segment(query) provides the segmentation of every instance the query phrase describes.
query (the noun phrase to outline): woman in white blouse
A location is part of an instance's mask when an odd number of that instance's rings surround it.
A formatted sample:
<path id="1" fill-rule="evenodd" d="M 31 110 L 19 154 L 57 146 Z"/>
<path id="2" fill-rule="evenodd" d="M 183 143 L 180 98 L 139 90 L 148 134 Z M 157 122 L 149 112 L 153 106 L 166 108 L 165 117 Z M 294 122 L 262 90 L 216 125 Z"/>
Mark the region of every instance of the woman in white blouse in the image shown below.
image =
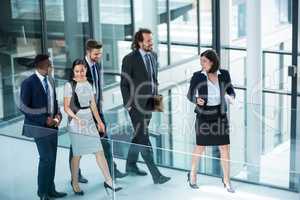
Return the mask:
<path id="1" fill-rule="evenodd" d="M 235 99 L 235 93 L 231 81 L 230 75 L 227 70 L 219 69 L 219 59 L 214 50 L 207 50 L 201 54 L 200 62 L 203 69 L 194 73 L 190 82 L 190 87 L 187 96 L 190 101 L 196 105 L 195 109 L 196 117 L 195 129 L 196 135 L 196 146 L 193 151 L 191 171 L 188 174 L 188 179 L 190 187 L 197 189 L 197 172 L 199 159 L 205 150 L 205 146 L 218 146 L 221 154 L 221 162 L 223 170 L 223 176 L 222 181 L 227 191 L 233 193 L 234 191 L 230 183 L 230 150 L 229 146 L 230 142 L 229 133 L 229 125 L 226 113 L 227 111 L 227 106 L 224 98 Z"/>

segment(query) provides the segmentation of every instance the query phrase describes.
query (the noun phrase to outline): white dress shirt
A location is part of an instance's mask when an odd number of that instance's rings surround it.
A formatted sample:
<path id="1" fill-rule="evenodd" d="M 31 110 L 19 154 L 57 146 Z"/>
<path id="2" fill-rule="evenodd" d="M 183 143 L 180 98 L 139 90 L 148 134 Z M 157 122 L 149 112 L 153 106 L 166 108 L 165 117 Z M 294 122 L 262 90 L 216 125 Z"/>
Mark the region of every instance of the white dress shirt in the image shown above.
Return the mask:
<path id="1" fill-rule="evenodd" d="M 100 78 L 100 85 L 96 84 L 97 83 L 93 84 L 93 89 L 95 92 L 96 98 L 98 94 L 97 88 L 98 90 L 98 87 L 100 87 L 99 90 L 103 91 L 104 81 L 104 76 L 103 71 L 104 70 L 100 69 L 100 74 L 98 74 L 98 70 L 95 71 L 97 71 L 96 76 L 96 80 L 95 77 L 93 77 L 93 75 L 92 70 L 93 72 L 92 66 L 95 65 L 96 65 L 97 68 L 97 63 L 93 62 L 86 56 L 85 55 L 85 60 L 86 60 L 89 66 L 90 71 L 94 82 Z M 100 63 L 98 66 L 102 66 Z M 102 98 L 101 101 L 103 100 Z"/>
<path id="2" fill-rule="evenodd" d="M 50 111 L 53 115 L 54 111 L 54 88 L 52 88 L 52 84 L 50 84 L 48 76 L 47 77 L 48 91 L 50 96 L 50 102 L 48 102 L 48 111 Z M 46 91 L 44 83 L 44 76 L 42 75 L 36 70 L 35 73 L 41 82 L 42 85 L 46 93 Z M 47 97 L 48 98 L 49 100 L 49 97 Z"/>
<path id="3" fill-rule="evenodd" d="M 207 98 L 207 106 L 216 106 L 221 104 L 221 100 L 220 91 L 219 83 L 217 80 L 217 83 L 214 83 L 208 79 L 208 76 L 205 70 L 201 70 L 203 71 L 201 73 L 205 75 L 207 78 L 207 87 L 208 91 Z M 218 69 L 217 74 L 217 75 L 221 74 L 221 73 Z"/>

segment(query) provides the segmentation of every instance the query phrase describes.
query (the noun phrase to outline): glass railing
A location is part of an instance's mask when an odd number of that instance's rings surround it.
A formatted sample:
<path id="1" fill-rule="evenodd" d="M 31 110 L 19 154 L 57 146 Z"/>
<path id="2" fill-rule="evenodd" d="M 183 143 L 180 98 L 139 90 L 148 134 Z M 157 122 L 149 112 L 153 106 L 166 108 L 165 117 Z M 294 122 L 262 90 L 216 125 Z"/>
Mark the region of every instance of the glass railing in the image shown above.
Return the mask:
<path id="1" fill-rule="evenodd" d="M 202 155 L 192 154 L 191 151 L 194 145 L 190 145 L 190 151 L 184 151 L 158 147 L 155 143 L 155 140 L 151 135 L 152 147 L 134 144 L 121 140 L 107 140 L 113 150 L 112 159 L 116 164 L 118 170 L 124 173 L 128 154 L 129 148 L 135 148 L 136 150 L 143 151 L 143 157 L 140 152 L 137 164 L 138 168 L 146 172 L 147 176 L 137 176 L 132 172 L 122 179 L 117 178 L 114 182 L 114 187 L 122 187 L 123 189 L 117 192 L 109 190 L 105 191 L 103 184 L 105 179 L 95 161 L 95 155 L 83 155 L 80 165 L 83 176 L 88 179 L 89 184 L 79 184 L 81 188 L 85 193 L 82 199 L 113 199 L 117 200 L 162 199 L 170 199 L 179 200 L 183 198 L 188 199 L 199 199 L 199 195 L 203 198 L 215 200 L 226 198 L 247 199 L 283 199 L 297 200 L 298 194 L 293 195 L 282 190 L 273 190 L 264 188 L 260 188 L 257 184 L 265 184 L 267 180 L 271 181 L 266 185 L 275 186 L 287 176 L 294 175 L 299 177 L 299 171 L 286 171 L 284 167 L 284 160 L 287 158 L 277 152 L 272 155 L 266 155 L 262 160 L 260 165 L 255 164 L 250 161 L 241 160 L 234 155 L 234 144 L 232 141 L 231 160 L 223 160 L 210 154 L 210 148 Z M 1 158 L 1 162 L 6 163 L 2 167 L 0 172 L 2 181 L 6 183 L 0 185 L 1 199 L 32 199 L 36 198 L 38 155 L 35 143 L 21 140 L 16 140 L 6 137 L 0 136 L 2 153 Z M 55 184 L 58 191 L 68 192 L 67 199 L 81 198 L 74 194 L 70 185 L 69 150 L 67 145 L 67 148 L 59 148 L 57 154 Z M 232 186 L 236 190 L 235 194 L 228 193 L 224 188 L 221 179 L 223 174 L 211 176 L 207 171 L 213 163 L 218 163 L 219 166 L 221 162 L 230 164 Z M 199 186 L 199 190 L 195 190 L 190 188 L 187 181 L 187 174 L 191 167 L 191 161 L 193 156 L 199 156 L 200 160 L 198 165 L 197 182 Z M 152 156 L 155 164 L 158 168 L 159 172 L 152 171 L 153 175 L 149 172 L 149 168 L 145 163 L 143 158 L 147 159 Z M 172 179 L 164 184 L 162 179 L 157 179 L 159 173 Z M 98 136 L 85 135 L 90 139 L 99 140 Z M 111 176 L 116 177 L 115 167 L 113 164 Z M 245 183 L 254 183 L 257 187 Z M 154 165 L 149 164 L 149 167 L 156 168 Z M 268 165 L 262 163 L 265 162 L 273 163 Z"/>
<path id="2" fill-rule="evenodd" d="M 289 189 L 291 183 L 290 174 L 294 172 L 290 164 L 292 157 L 291 151 L 290 126 L 290 122 L 291 110 L 288 105 L 289 97 L 280 105 L 264 106 L 253 104 L 245 104 L 239 97 L 243 95 L 238 93 L 238 97 L 235 103 L 235 105 L 231 105 L 229 111 L 231 149 L 232 177 L 236 179 L 257 184 L 268 185 Z M 163 167 L 174 169 L 189 170 L 190 166 L 190 162 L 184 154 L 190 154 L 195 146 L 195 132 L 194 127 L 195 119 L 195 115 L 193 111 L 194 105 L 188 102 L 185 96 L 186 87 L 184 84 L 181 89 L 178 86 L 176 90 L 169 90 L 161 92 L 164 96 L 165 110 L 163 113 L 154 113 L 149 128 L 151 143 L 156 150 L 154 153 L 156 162 Z M 121 106 L 114 109 L 106 110 L 104 112 L 108 130 L 109 139 L 113 141 L 115 156 L 120 159 L 126 159 L 127 153 L 127 143 L 130 143 L 133 132 L 130 118 L 127 111 Z M 199 167 L 199 173 L 214 176 L 221 176 L 221 169 L 219 161 L 220 153 L 217 147 L 208 147 L 204 158 Z M 12 136 L 17 138 L 28 139 L 22 136 L 23 116 L 21 114 L 17 117 L 1 122 L 0 131 L 2 135 Z M 70 144 L 67 128 L 67 117 L 62 108 L 63 119 L 59 132 L 59 146 L 68 148 Z M 256 175 L 252 175 L 251 166 L 254 165 Z M 275 101 L 275 97 L 270 97 L 269 102 Z M 296 141 L 295 145 L 300 145 Z"/>
<path id="3" fill-rule="evenodd" d="M 290 103 L 290 96 L 286 95 L 273 94 L 264 94 L 264 105 L 248 104 L 245 103 L 245 90 L 237 90 L 237 99 L 235 105 L 230 106 L 229 113 L 231 132 L 231 150 L 232 170 L 232 175 L 235 179 L 258 184 L 275 186 L 281 188 L 290 189 L 291 181 L 290 175 L 294 170 L 290 163 L 295 154 L 291 152 L 293 142 L 290 138 L 290 118 L 291 114 Z M 151 141 L 154 148 L 160 148 L 166 151 L 155 151 L 156 160 L 159 165 L 166 168 L 185 170 L 189 170 L 191 164 L 183 154 L 178 154 L 175 152 L 191 153 L 195 145 L 195 132 L 194 128 L 195 116 L 193 110 L 195 106 L 187 101 L 186 96 L 186 92 L 188 89 L 188 81 L 159 92 L 164 96 L 164 113 L 154 113 L 149 128 Z M 120 104 L 116 107 L 111 109 L 104 108 L 104 113 L 110 138 L 108 139 L 113 140 L 115 156 L 121 160 L 126 159 L 127 151 L 122 145 L 126 143 L 130 143 L 133 131 L 128 113 Z M 27 76 L 15 76 L 13 84 L 1 88 L 5 97 L 8 98 L 9 95 L 15 98 L 3 99 L 6 108 L 2 110 L 3 114 L 10 109 L 14 108 L 12 114 L 3 117 L 0 126 L 0 134 L 23 139 L 29 139 L 22 136 L 23 116 L 18 110 L 20 82 Z M 214 176 L 221 176 L 221 170 L 219 161 L 220 153 L 217 147 L 207 148 L 206 155 L 199 166 L 199 173 Z M 65 81 L 61 80 L 57 82 L 57 94 L 60 107 L 63 117 L 59 132 L 59 146 L 68 148 L 70 144 L 67 128 L 67 117 L 63 110 L 63 86 Z M 250 175 L 250 166 L 255 165 L 258 170 L 254 176 Z M 118 81 L 119 77 L 112 78 Z M 117 83 L 112 84 L 119 88 Z M 108 85 L 108 90 L 111 86 L 112 85 Z"/>

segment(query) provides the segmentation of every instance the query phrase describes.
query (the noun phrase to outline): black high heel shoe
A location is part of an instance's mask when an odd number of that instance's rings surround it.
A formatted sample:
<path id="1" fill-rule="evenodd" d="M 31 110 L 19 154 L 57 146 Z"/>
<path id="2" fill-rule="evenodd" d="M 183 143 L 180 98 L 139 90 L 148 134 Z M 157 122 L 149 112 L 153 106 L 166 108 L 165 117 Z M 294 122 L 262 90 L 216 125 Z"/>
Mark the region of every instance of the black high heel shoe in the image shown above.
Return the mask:
<path id="1" fill-rule="evenodd" d="M 75 193 L 75 195 L 83 196 L 84 194 L 85 193 L 81 190 L 79 191 L 75 191 L 75 189 L 74 189 L 72 181 L 70 182 L 74 193 Z"/>
<path id="2" fill-rule="evenodd" d="M 227 192 L 231 193 L 235 193 L 235 191 L 231 184 L 232 183 L 225 184 L 224 180 L 222 177 L 222 182 L 224 186 L 225 189 L 226 187 Z"/>
<path id="3" fill-rule="evenodd" d="M 193 189 L 199 189 L 198 185 L 196 183 L 192 184 L 190 178 L 190 172 L 188 172 L 187 177 L 187 182 L 189 182 L 189 186 Z"/>
<path id="4" fill-rule="evenodd" d="M 104 183 L 104 187 L 107 193 L 108 193 L 108 189 L 113 190 L 111 191 L 117 192 L 123 189 L 121 188 L 123 187 L 120 187 L 114 188 L 109 185 L 105 182 Z"/>

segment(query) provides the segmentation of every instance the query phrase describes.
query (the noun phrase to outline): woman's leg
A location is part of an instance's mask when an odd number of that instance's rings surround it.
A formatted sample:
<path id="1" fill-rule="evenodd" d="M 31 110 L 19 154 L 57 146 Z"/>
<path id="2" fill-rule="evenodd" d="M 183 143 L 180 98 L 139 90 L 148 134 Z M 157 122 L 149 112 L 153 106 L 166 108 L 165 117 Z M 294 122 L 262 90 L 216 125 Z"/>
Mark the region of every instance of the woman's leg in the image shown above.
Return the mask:
<path id="1" fill-rule="evenodd" d="M 80 190 L 80 188 L 78 182 L 78 177 L 79 165 L 81 156 L 75 156 L 73 155 L 71 162 L 71 170 L 72 180 L 72 184 L 74 191 L 79 192 Z"/>
<path id="2" fill-rule="evenodd" d="M 224 182 L 227 186 L 228 183 L 230 183 L 230 146 L 228 145 L 222 145 L 220 146 L 219 147 L 219 148 L 221 156 L 221 163 L 223 171 L 223 176 Z"/>
<path id="3" fill-rule="evenodd" d="M 202 155 L 205 150 L 205 146 L 203 146 L 197 145 L 194 149 L 193 151 L 191 169 L 191 174 L 190 172 L 191 178 L 191 183 L 194 184 L 196 183 L 197 179 L 198 164 L 200 159 L 201 154 Z"/>
<path id="4" fill-rule="evenodd" d="M 109 170 L 107 162 L 103 151 L 98 151 L 100 152 L 96 152 L 95 157 L 96 155 L 96 161 L 99 167 L 100 168 L 105 179 L 105 182 L 110 186 L 112 186 L 112 180 Z"/>

